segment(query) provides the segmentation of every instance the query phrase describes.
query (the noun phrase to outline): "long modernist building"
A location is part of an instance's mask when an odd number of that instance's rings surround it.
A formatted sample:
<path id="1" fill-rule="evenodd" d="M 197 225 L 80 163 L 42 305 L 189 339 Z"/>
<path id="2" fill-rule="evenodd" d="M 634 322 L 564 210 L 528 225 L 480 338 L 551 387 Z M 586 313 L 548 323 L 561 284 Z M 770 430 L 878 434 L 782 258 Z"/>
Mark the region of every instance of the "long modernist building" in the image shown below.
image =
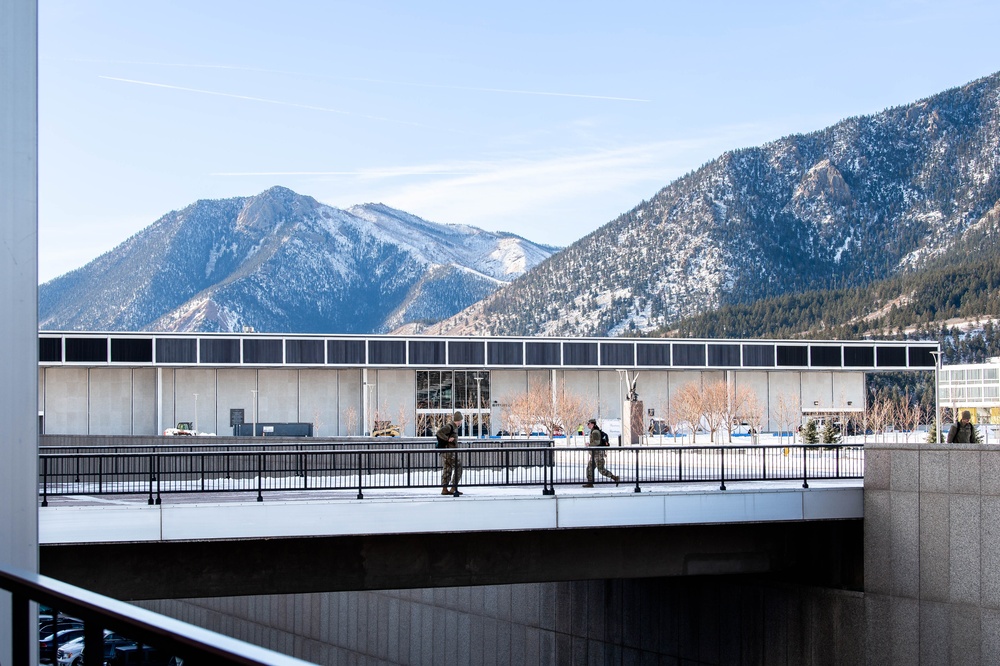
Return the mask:
<path id="1" fill-rule="evenodd" d="M 805 409 L 859 411 L 865 403 L 866 372 L 934 370 L 935 344 L 909 342 L 586 338 L 426 337 L 322 335 L 45 332 L 39 334 L 39 413 L 41 431 L 48 434 L 154 435 L 185 420 L 204 433 L 233 434 L 232 421 L 251 423 L 309 423 L 315 436 L 343 436 L 369 433 L 376 420 L 400 424 L 404 435 L 423 434 L 457 408 L 465 412 L 469 431 L 495 432 L 501 428 L 505 401 L 538 383 L 576 394 L 592 403 L 600 419 L 620 418 L 626 370 L 646 408 L 665 413 L 678 388 L 689 382 L 725 381 L 750 387 L 767 408 L 768 430 L 779 429 L 775 408 L 781 398 Z"/>

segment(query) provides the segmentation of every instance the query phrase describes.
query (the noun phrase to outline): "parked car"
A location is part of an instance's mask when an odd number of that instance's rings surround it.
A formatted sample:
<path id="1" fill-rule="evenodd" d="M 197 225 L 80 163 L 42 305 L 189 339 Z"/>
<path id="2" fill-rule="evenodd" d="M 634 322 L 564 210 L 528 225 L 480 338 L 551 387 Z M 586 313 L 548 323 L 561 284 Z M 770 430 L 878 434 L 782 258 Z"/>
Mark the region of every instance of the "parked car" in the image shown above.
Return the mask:
<path id="1" fill-rule="evenodd" d="M 133 643 L 133 644 L 117 646 L 113 649 L 113 654 L 108 662 L 108 666 L 129 666 L 133 665 L 154 666 L 169 666 L 178 663 L 171 656 L 165 655 L 155 647 Z"/>
<path id="2" fill-rule="evenodd" d="M 84 639 L 82 636 L 65 644 L 58 650 L 57 657 L 59 666 L 83 666 Z M 134 645 L 135 641 L 109 630 L 104 630 L 104 654 L 103 661 L 107 662 L 113 657 L 115 648 L 126 645 Z"/>
<path id="3" fill-rule="evenodd" d="M 55 656 L 57 648 L 77 638 L 83 636 L 84 630 L 82 625 L 79 626 L 72 628 L 61 629 L 55 634 L 49 634 L 39 640 L 39 661 L 44 664 L 51 663 L 55 663 Z M 64 623 L 60 622 L 59 626 L 62 627 Z"/>

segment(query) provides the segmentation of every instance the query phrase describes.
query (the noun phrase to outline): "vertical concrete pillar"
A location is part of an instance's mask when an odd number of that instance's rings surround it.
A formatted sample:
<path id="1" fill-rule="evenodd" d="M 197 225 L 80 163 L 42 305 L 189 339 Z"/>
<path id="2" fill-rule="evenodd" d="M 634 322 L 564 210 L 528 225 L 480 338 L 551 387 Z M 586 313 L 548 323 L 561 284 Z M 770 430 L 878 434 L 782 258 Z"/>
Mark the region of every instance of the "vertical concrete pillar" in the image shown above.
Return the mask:
<path id="1" fill-rule="evenodd" d="M 38 571 L 37 458 L 38 363 L 37 351 L 37 0 L 3 0 L 0 4 L 0 315 L 0 377 L 0 422 L 3 428 L 0 450 L 0 562 L 31 571 Z M 10 606 L 9 595 L 0 592 L 0 663 L 11 664 Z"/>

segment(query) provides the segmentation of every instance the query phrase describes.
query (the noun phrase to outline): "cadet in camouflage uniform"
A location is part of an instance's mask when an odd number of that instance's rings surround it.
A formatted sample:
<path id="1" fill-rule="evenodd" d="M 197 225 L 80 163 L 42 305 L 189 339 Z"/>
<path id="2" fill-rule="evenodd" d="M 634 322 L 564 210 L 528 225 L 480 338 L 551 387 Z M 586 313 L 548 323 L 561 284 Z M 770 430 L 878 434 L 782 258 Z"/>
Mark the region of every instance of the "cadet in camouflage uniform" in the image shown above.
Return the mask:
<path id="1" fill-rule="evenodd" d="M 457 487 L 462 475 L 463 468 L 457 452 L 440 453 L 442 464 L 442 495 L 451 495 L 456 497 L 463 494 Z M 439 448 L 456 448 L 458 444 L 459 427 L 463 420 L 462 412 L 456 411 L 453 416 L 453 423 L 447 423 L 439 429 L 436 435 Z M 449 484 L 452 485 L 449 491 Z"/>
<path id="2" fill-rule="evenodd" d="M 971 422 L 971 412 L 966 410 L 961 413 L 960 422 L 953 424 L 947 437 L 947 443 L 978 443 L 978 440 L 975 428 Z"/>
<path id="3" fill-rule="evenodd" d="M 605 466 L 606 462 L 606 456 L 601 443 L 601 439 L 602 431 L 597 427 L 597 423 L 595 419 L 590 419 L 587 424 L 591 428 L 588 446 L 594 448 L 590 453 L 590 460 L 588 463 L 586 471 L 587 477 L 587 483 L 583 484 L 583 488 L 593 488 L 594 472 L 595 468 L 604 476 L 612 479 L 617 484 L 620 478 L 607 470 Z"/>

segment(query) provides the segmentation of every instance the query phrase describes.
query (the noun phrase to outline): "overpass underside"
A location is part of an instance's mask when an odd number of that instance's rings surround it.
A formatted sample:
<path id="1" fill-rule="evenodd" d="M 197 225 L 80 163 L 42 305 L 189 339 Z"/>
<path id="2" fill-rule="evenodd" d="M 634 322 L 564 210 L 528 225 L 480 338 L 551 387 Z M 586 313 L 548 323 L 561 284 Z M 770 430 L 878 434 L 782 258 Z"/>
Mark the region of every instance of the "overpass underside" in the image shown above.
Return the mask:
<path id="1" fill-rule="evenodd" d="M 781 579 L 828 587 L 858 590 L 863 589 L 863 523 L 862 519 L 708 525 L 700 524 L 542 530 L 388 534 L 187 541 L 50 544 L 40 547 L 41 573 L 120 599 L 131 600 L 403 589 L 604 579 L 736 574 L 768 574 Z"/>

